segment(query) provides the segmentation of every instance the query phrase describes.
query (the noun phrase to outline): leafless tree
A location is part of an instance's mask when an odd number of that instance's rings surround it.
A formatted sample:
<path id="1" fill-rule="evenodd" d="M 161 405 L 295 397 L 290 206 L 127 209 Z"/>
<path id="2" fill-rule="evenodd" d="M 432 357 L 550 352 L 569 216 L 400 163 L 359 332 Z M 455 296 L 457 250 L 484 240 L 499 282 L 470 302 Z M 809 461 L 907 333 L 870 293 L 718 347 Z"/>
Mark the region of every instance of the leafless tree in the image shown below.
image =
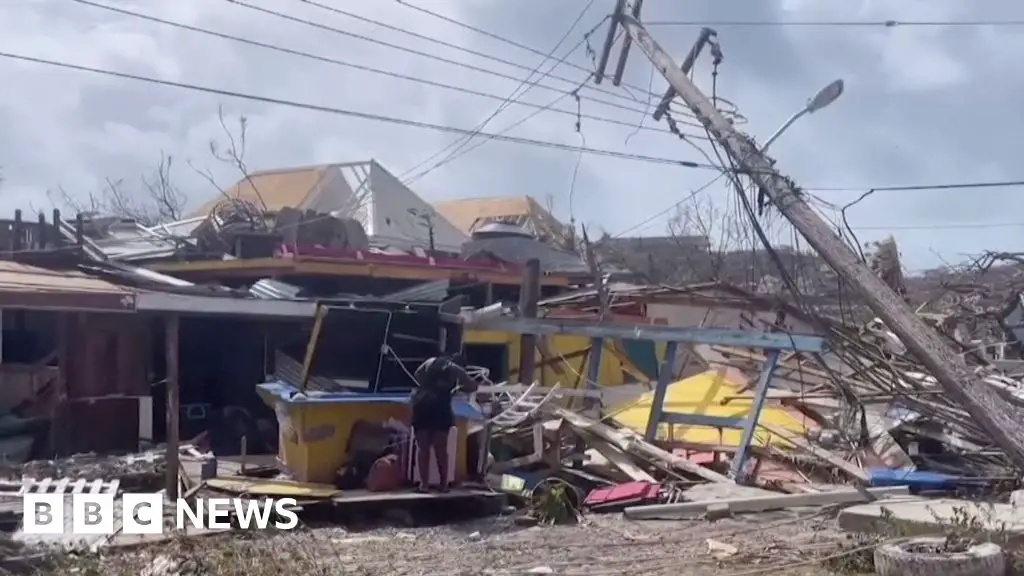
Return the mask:
<path id="1" fill-rule="evenodd" d="M 249 121 L 245 115 L 239 115 L 236 120 L 237 128 L 233 130 L 229 125 L 223 107 L 218 107 L 218 120 L 227 144 L 223 144 L 212 138 L 208 144 L 210 153 L 217 160 L 233 167 L 251 187 L 260 204 L 259 209 L 265 211 L 267 206 L 252 176 L 245 161 Z M 202 169 L 189 162 L 190 167 L 228 200 L 232 199 L 222 187 L 218 185 L 215 178 L 209 169 Z"/>
<path id="2" fill-rule="evenodd" d="M 668 228 L 672 253 L 660 258 L 649 256 L 651 266 L 655 275 L 676 283 L 698 282 L 716 280 L 726 280 L 729 255 L 743 248 L 748 231 L 735 216 L 728 211 L 718 207 L 708 198 L 698 195 L 677 206 L 668 223 Z"/>
<path id="3" fill-rule="evenodd" d="M 152 171 L 141 176 L 137 185 L 131 186 L 123 179 L 114 180 L 107 178 L 103 189 L 98 192 L 89 192 L 84 198 L 71 194 L 64 187 L 59 187 L 47 193 L 52 204 L 66 206 L 79 213 L 91 215 L 106 215 L 132 219 L 143 225 L 150 226 L 160 222 L 174 221 L 180 219 L 187 199 L 174 183 L 173 176 L 174 161 L 173 156 L 161 153 L 160 161 Z"/>

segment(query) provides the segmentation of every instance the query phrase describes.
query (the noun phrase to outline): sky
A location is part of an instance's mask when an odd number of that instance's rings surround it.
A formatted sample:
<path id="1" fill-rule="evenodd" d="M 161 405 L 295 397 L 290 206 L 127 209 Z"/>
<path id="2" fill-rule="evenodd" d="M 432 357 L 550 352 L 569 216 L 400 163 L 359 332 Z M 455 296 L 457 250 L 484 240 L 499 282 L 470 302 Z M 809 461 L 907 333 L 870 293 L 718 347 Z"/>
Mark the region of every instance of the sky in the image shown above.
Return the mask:
<path id="1" fill-rule="evenodd" d="M 96 0 L 101 4 L 309 55 L 289 54 L 67 0 L 17 0 L 0 10 L 0 52 L 44 59 L 373 116 L 369 118 L 160 85 L 0 57 L 0 171 L 0 213 L 66 207 L 58 188 L 80 200 L 102 189 L 106 180 L 123 180 L 125 189 L 142 195 L 141 176 L 151 172 L 163 154 L 174 157 L 174 181 L 195 207 L 217 192 L 197 171 L 209 171 L 223 188 L 240 179 L 238 168 L 211 156 L 210 142 L 226 143 L 221 116 L 237 137 L 237 117 L 247 117 L 245 163 L 250 170 L 375 159 L 427 200 L 529 194 L 551 205 L 556 216 L 613 234 L 664 235 L 675 205 L 718 173 L 650 158 L 707 162 L 700 151 L 712 152 L 677 104 L 675 116 L 691 144 L 679 140 L 648 114 L 667 85 L 635 46 L 629 54 L 623 88 L 586 81 L 604 41 L 613 0 L 374 0 L 317 0 L 320 6 L 305 0 Z M 1024 79 L 1013 66 L 1023 53 L 1024 5 L 1006 0 L 686 0 L 646 0 L 642 16 L 654 38 L 680 63 L 704 23 L 714 23 L 723 55 L 714 92 L 736 106 L 737 126 L 762 142 L 822 86 L 842 77 L 846 92 L 832 106 L 801 119 L 771 146 L 778 168 L 812 193 L 811 199 L 827 218 L 870 188 L 1024 179 L 1015 142 L 1024 125 L 1024 114 L 1016 113 Z M 876 192 L 846 212 L 861 243 L 894 234 L 911 272 L 961 260 L 985 250 L 1015 251 L 1024 239 L 1024 187 Z M 490 117 L 483 131 L 558 145 L 562 148 L 477 137 L 464 144 L 463 153 L 437 167 L 440 152 L 464 135 L 381 120 L 380 116 L 471 131 Z M 721 180 L 682 206 L 730 214 L 736 197 Z M 706 52 L 694 70 L 694 81 L 707 95 L 712 91 L 711 59 Z M 961 22 L 967 25 L 825 25 L 821 22 Z M 579 146 L 615 151 L 616 157 L 577 152 Z M 785 225 L 775 224 L 776 238 L 789 238 Z M 520 97 L 495 114 L 516 89 Z M 608 72 L 619 58 L 616 44 Z"/>

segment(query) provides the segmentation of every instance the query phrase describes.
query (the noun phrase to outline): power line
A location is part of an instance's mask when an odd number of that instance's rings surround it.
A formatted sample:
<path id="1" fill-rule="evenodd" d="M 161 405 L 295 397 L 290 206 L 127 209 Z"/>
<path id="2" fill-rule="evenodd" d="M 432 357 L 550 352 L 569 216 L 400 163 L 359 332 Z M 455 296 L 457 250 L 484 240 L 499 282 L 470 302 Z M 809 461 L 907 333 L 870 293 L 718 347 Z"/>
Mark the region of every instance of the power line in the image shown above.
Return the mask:
<path id="1" fill-rule="evenodd" d="M 981 229 L 1012 228 L 1024 227 L 1024 222 L 1018 222 L 1016 223 L 961 223 L 939 224 L 905 225 L 899 225 L 883 226 L 879 225 L 869 226 L 852 226 L 856 230 L 926 230 Z"/>
<path id="2" fill-rule="evenodd" d="M 324 4 L 315 0 L 295 0 L 295 1 L 343 16 L 367 23 L 422 40 L 522 70 L 532 70 L 531 66 L 512 61 L 490 54 L 481 51 L 475 50 L 428 35 L 420 33 Z M 631 102 L 636 101 L 615 91 L 595 86 L 587 88 L 595 91 L 600 92 Z M 545 56 L 545 52 L 513 42 L 512 45 L 540 56 Z M 575 84 L 574 80 L 563 76 L 551 75 L 552 78 L 568 83 Z M 585 67 L 572 63 L 565 63 L 569 66 L 583 72 L 590 72 Z M 413 7 L 406 3 L 398 2 L 404 6 Z M 459 23 L 453 19 L 448 19 L 452 22 Z M 469 25 L 458 23 L 464 27 Z"/>
<path id="3" fill-rule="evenodd" d="M 400 51 L 481 73 L 521 83 L 522 78 L 490 69 L 461 62 L 367 36 L 346 31 L 341 29 L 247 3 L 241 0 L 224 0 L 238 6 L 297 23 L 391 48 Z M 615 102 L 588 96 L 588 100 L 597 103 L 635 113 L 644 114 L 643 110 Z M 541 84 L 540 88 L 563 93 L 565 89 Z M 626 97 L 616 94 L 619 98 L 633 102 Z M 571 80 L 564 80 L 571 83 L 575 82 Z"/>
<path id="4" fill-rule="evenodd" d="M 515 89 L 498 105 L 494 111 L 490 114 L 475 127 L 475 131 L 481 131 L 495 118 L 524 95 L 569 58 L 607 18 L 604 19 L 584 34 L 582 39 L 561 58 L 554 63 L 541 77 L 531 83 L 531 79 L 569 37 L 576 27 L 593 5 L 596 0 L 591 0 L 573 21 L 570 26 L 545 57 Z M 432 166 L 414 176 L 409 182 L 423 177 L 458 157 L 460 151 L 464 149 L 473 140 L 472 135 L 458 138 L 405 172 L 401 177 L 402 178 L 443 154 L 448 154 Z M 592 77 L 588 74 L 581 84 L 585 84 Z"/>
<path id="5" fill-rule="evenodd" d="M 506 101 L 507 97 L 445 83 L 407 75 L 306 52 L 190 25 L 95 2 L 88 0 L 70 0 L 77 3 L 164 25 L 278 52 L 325 63 L 390 77 L 494 100 Z M 517 100 L 512 103 L 525 107 L 543 110 L 570 116 L 577 117 L 577 111 L 551 108 L 542 104 Z M 589 120 L 635 128 L 635 124 L 602 116 L 588 115 Z M 646 127 L 649 131 L 668 133 L 668 130 L 651 127 Z"/>
<path id="6" fill-rule="evenodd" d="M 405 181 L 407 185 L 421 178 L 429 172 L 472 152 L 485 144 L 487 140 L 478 142 L 469 148 L 461 151 L 453 156 L 435 164 L 423 172 L 417 174 Z M 503 135 L 532 119 L 545 110 L 537 110 L 499 131 L 497 134 Z M 549 106 L 554 106 L 571 95 L 571 93 L 566 93 L 550 101 Z"/>
<path id="7" fill-rule="evenodd" d="M 802 190 L 809 192 L 871 192 L 904 191 L 951 190 L 1012 187 L 1024 186 L 1024 180 L 1012 180 L 1008 181 L 992 181 L 957 183 L 924 184 L 920 185 L 844 187 L 801 187 Z M 680 205 L 688 201 L 712 185 L 723 177 L 723 173 L 699 187 L 685 197 L 653 215 L 613 236 L 618 237 L 643 227 L 665 215 Z M 918 226 L 912 226 L 908 228 L 902 228 L 898 227 L 853 227 L 860 230 L 883 229 L 929 229 Z M 1017 224 L 1001 224 L 994 227 L 1013 227 Z M 969 225 L 968 228 L 977 226 Z"/>
<path id="8" fill-rule="evenodd" d="M 399 118 L 352 110 L 330 107 L 191 84 L 85 66 L 6 52 L 0 52 L 0 58 L 33 63 L 130 80 L 263 103 L 393 124 L 458 134 L 470 134 L 472 130 Z M 522 144 L 658 164 L 678 166 L 690 168 L 720 170 L 715 166 L 689 161 L 621 152 L 604 149 L 576 146 L 554 142 L 489 133 L 478 133 L 477 137 L 512 143 Z"/>
<path id="9" fill-rule="evenodd" d="M 623 236 L 632 231 L 646 227 L 647 225 L 663 216 L 682 204 L 692 199 L 709 188 L 727 174 L 723 169 L 719 175 L 691 191 L 687 196 L 640 222 L 612 236 L 612 238 L 618 238 Z"/>
<path id="10" fill-rule="evenodd" d="M 517 48 L 544 57 L 544 52 L 535 48 L 475 26 L 460 21 L 450 17 L 416 5 L 407 0 L 397 0 L 398 4 L 443 21 L 479 34 Z M 622 85 L 639 91 L 645 96 L 659 96 L 648 89 L 624 83 Z M 567 65 L 579 71 L 590 73 L 589 69 L 567 61 Z M 595 86 L 592 89 L 610 93 L 615 93 Z"/>
<path id="11" fill-rule="evenodd" d="M 1015 27 L 1024 26 L 1024 20 L 985 20 L 963 21 L 911 21 L 889 20 L 846 20 L 824 21 L 759 21 L 721 20 L 719 21 L 656 21 L 643 23 L 648 27 L 659 26 L 690 27 L 713 27 L 717 28 L 732 27 L 813 27 L 823 28 L 846 27 L 876 27 L 893 28 L 926 27 Z"/>
<path id="12" fill-rule="evenodd" d="M 1024 180 L 1012 180 L 1008 181 L 990 181 L 912 185 L 845 187 L 802 187 L 803 190 L 815 192 L 852 192 L 907 191 L 948 190 L 968 189 L 1014 187 L 1024 186 Z"/>

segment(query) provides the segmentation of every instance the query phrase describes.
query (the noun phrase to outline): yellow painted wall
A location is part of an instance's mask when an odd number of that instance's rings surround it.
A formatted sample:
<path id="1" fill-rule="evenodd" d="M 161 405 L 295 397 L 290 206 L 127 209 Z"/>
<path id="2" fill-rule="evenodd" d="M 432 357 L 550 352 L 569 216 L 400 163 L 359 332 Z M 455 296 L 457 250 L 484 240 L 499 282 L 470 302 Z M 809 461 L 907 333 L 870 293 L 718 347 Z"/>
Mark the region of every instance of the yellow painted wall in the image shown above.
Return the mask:
<path id="1" fill-rule="evenodd" d="M 408 406 L 391 402 L 325 403 L 282 403 L 280 399 L 272 397 L 263 399 L 279 403 L 273 407 L 279 411 L 280 443 L 279 456 L 297 481 L 334 484 L 338 470 L 347 462 L 346 450 L 353 425 L 358 421 L 382 422 L 391 418 L 408 421 Z M 456 424 L 458 432 L 457 478 L 465 478 L 467 471 L 467 427 L 465 419 L 457 419 Z M 286 412 L 291 425 L 281 421 L 280 411 Z"/>
<path id="2" fill-rule="evenodd" d="M 560 382 L 563 387 L 572 387 L 579 379 L 579 388 L 585 388 L 587 371 L 590 365 L 589 356 L 580 355 L 573 357 L 574 353 L 585 350 L 590 347 L 591 339 L 583 336 L 567 335 L 554 335 L 545 337 L 552 352 L 562 354 L 571 368 L 559 360 L 544 366 L 543 370 L 538 370 L 538 378 L 542 386 L 550 386 Z M 606 341 L 602 355 L 598 383 L 603 386 L 618 386 L 627 382 L 646 381 L 640 371 L 611 352 L 610 347 L 614 346 L 614 342 Z M 503 344 L 507 346 L 510 369 L 513 375 L 517 374 L 521 335 L 503 332 L 470 330 L 465 333 L 465 344 Z M 660 342 L 657 346 L 657 353 L 659 358 L 663 357 L 665 345 Z M 538 350 L 535 356 L 538 367 L 544 360 Z M 636 376 L 628 379 L 624 377 L 624 368 Z M 583 378 L 578 378 L 576 373 L 583 374 Z"/>
<path id="3" fill-rule="evenodd" d="M 750 393 L 740 393 L 741 385 L 731 381 L 723 373 L 708 371 L 668 385 L 663 404 L 663 412 L 734 418 L 748 418 L 753 407 L 753 399 Z M 738 446 L 742 435 L 742 430 L 661 423 L 658 428 L 658 440 L 670 442 L 675 441 L 696 444 Z M 636 400 L 608 410 L 606 415 L 640 434 L 645 434 L 655 394 L 652 390 Z M 804 436 L 813 423 L 794 410 L 766 403 L 760 412 L 759 422 L 787 430 L 797 436 Z M 789 441 L 758 428 L 752 441 L 755 446 L 765 446 L 790 447 Z"/>

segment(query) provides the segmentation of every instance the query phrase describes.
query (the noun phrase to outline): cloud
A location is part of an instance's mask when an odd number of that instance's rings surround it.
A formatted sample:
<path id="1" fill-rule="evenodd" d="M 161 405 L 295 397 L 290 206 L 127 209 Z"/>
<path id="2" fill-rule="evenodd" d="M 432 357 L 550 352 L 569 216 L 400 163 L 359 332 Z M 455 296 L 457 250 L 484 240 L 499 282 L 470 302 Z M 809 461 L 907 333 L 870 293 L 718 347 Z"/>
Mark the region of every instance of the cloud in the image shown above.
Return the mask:
<path id="1" fill-rule="evenodd" d="M 849 188 L 1013 178 L 1020 175 L 1014 140 L 1022 121 L 1014 112 L 1021 79 L 1011 69 L 1023 46 L 1014 29 L 979 26 L 828 27 L 767 25 L 754 27 L 719 26 L 724 56 L 715 87 L 751 120 L 743 128 L 763 140 L 816 90 L 837 76 L 846 79 L 847 92 L 837 104 L 796 124 L 772 149 L 781 169 L 807 187 Z M 81 196 L 97 189 L 106 177 L 133 181 L 153 168 L 162 151 L 207 168 L 226 186 L 240 175 L 209 156 L 209 140 L 223 137 L 217 109 L 249 117 L 247 162 L 253 169 L 374 158 L 399 175 L 457 139 L 456 135 L 0 59 L 5 88 L 0 94 L 0 166 L 4 167 L 0 209 L 47 208 L 46 190 L 59 186 Z M 23 0 L 0 10 L 0 50 L 250 94 L 469 129 L 494 112 L 500 101 L 247 45 L 64 0 Z M 494 58 L 470 54 L 295 0 L 243 0 L 246 4 L 320 24 L 317 28 L 225 0 L 104 0 L 112 6 L 354 64 L 507 97 L 547 54 L 586 5 L 586 1 L 496 3 L 482 0 L 409 1 L 463 23 L 504 36 L 535 51 L 524 50 L 393 1 L 326 4 Z M 426 199 L 511 194 L 550 198 L 559 216 L 617 233 L 661 211 L 715 174 L 708 172 L 493 141 L 419 178 L 412 187 Z M 1015 249 L 1024 227 L 940 228 L 957 222 L 1013 224 L 1024 203 L 1017 189 L 877 193 L 850 211 L 865 240 L 883 235 L 885 225 L 919 226 L 924 229 L 894 230 L 910 266 L 920 268 L 988 248 Z M 636 48 L 627 68 L 628 91 L 604 83 L 581 88 L 579 107 L 572 96 L 508 132 L 519 137 L 703 162 L 697 151 L 665 131 L 642 113 L 650 110 L 666 85 Z M 1005 0 L 966 4 L 949 0 L 903 2 L 775 0 L 751 3 L 647 1 L 645 21 L 1023 20 L 1024 8 Z M 603 25 L 554 74 L 522 95 L 522 101 L 544 106 L 584 80 L 606 33 Z M 680 61 L 695 38 L 698 26 L 651 26 L 654 37 Z M 599 0 L 589 9 L 557 55 L 578 42 L 611 9 L 613 1 Z M 178 182 L 195 206 L 211 195 L 210 185 L 178 161 Z M 535 108 L 512 104 L 485 129 L 495 133 L 536 112 Z M 705 55 L 694 75 L 703 90 L 711 92 L 711 69 Z M 853 200 L 860 192 L 821 192 L 816 195 L 835 205 Z M 719 184 L 705 193 L 724 208 L 731 193 Z M 664 217 L 641 229 L 646 235 L 664 232 Z M 461 66 L 416 55 L 415 50 L 468 65 Z M 618 123 L 578 118 L 576 112 Z M 401 48 L 377 45 L 364 38 L 377 39 Z"/>

